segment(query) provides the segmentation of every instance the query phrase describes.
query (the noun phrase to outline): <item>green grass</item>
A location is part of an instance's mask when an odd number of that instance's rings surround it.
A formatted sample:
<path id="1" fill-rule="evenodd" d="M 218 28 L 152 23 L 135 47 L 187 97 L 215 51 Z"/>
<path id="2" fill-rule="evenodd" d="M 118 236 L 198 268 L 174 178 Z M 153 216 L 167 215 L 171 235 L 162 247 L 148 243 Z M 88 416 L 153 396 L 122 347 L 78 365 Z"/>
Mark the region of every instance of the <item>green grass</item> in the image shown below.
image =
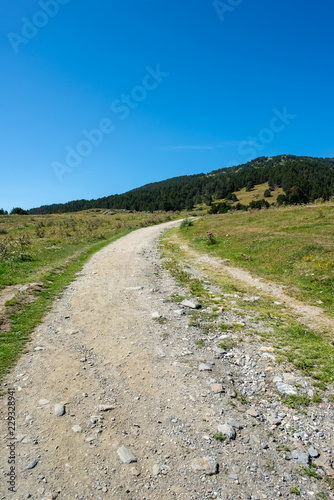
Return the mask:
<path id="1" fill-rule="evenodd" d="M 224 331 L 230 331 L 230 330 L 234 331 L 238 331 L 244 328 L 242 325 L 238 324 L 233 324 L 221 323 L 220 325 L 220 329 Z"/>
<path id="2" fill-rule="evenodd" d="M 6 302 L 5 310 L 1 314 L 0 321 L 0 382 L 12 366 L 29 341 L 31 332 L 42 319 L 54 300 L 73 280 L 91 255 L 103 247 L 134 229 L 162 222 L 171 218 L 170 214 L 148 214 L 120 212 L 112 216 L 106 215 L 102 211 L 82 212 L 75 214 L 61 214 L 42 216 L 0 216 L 0 234 L 5 236 L 0 240 L 0 291 L 10 285 L 36 284 L 25 293 L 16 295 L 14 299 Z"/>
<path id="3" fill-rule="evenodd" d="M 218 346 L 218 347 L 227 351 L 231 350 L 232 349 L 237 345 L 235 341 L 231 339 L 225 339 L 223 343 L 222 341 Z"/>
<path id="4" fill-rule="evenodd" d="M 178 303 L 182 302 L 184 299 L 184 297 L 180 296 L 176 293 L 175 293 L 171 295 L 171 301 Z"/>
<path id="5" fill-rule="evenodd" d="M 146 214 L 121 212 L 112 216 L 106 215 L 101 211 L 94 212 L 81 212 L 73 214 L 59 214 L 40 216 L 0 216 L 0 230 L 6 230 L 6 235 L 0 238 L 0 291 L 4 286 L 28 283 L 40 280 L 47 272 L 65 264 L 67 260 L 79 255 L 97 242 L 105 241 L 123 232 L 169 220 L 171 216 L 165 213 L 159 214 Z"/>
<path id="6" fill-rule="evenodd" d="M 223 442 L 228 438 L 220 432 L 218 432 L 214 434 L 214 439 L 215 439 L 220 442 Z"/>
<path id="7" fill-rule="evenodd" d="M 288 324 L 283 323 L 274 325 L 276 337 L 277 352 L 304 374 L 309 375 L 324 384 L 334 381 L 334 349 L 332 341 L 325 335 L 319 332 L 314 331 L 295 321 L 291 318 Z"/>
<path id="8" fill-rule="evenodd" d="M 161 318 L 154 318 L 154 322 L 155 321 L 160 324 L 161 324 L 161 325 L 166 323 L 167 322 L 167 318 L 163 317 L 159 317 Z"/>
<path id="9" fill-rule="evenodd" d="M 202 348 L 206 347 L 206 345 L 204 341 L 203 340 L 199 340 L 194 343 L 200 348 Z"/>
<path id="10" fill-rule="evenodd" d="M 313 466 L 313 468 L 311 463 L 311 467 L 301 466 L 299 466 L 299 470 L 298 471 L 301 476 L 305 476 L 310 477 L 317 479 L 321 478 L 321 477 L 316 471 L 316 466 Z"/>
<path id="11" fill-rule="evenodd" d="M 314 206 L 275 208 L 250 212 L 210 215 L 194 222 L 192 226 L 181 230 L 183 239 L 190 245 L 201 251 L 229 260 L 231 264 L 250 271 L 260 276 L 289 286 L 288 293 L 310 304 L 321 306 L 329 315 L 334 316 L 334 203 L 327 203 L 318 207 Z M 207 245 L 207 233 L 215 234 L 215 245 Z M 241 254 L 248 256 L 251 260 L 245 260 Z"/>
<path id="12" fill-rule="evenodd" d="M 276 451 L 283 452 L 281 451 L 289 452 L 291 451 L 289 447 L 285 445 L 280 444 L 276 447 Z"/>
<path id="13" fill-rule="evenodd" d="M 331 490 L 334 490 L 334 478 L 329 476 L 325 476 L 325 478 L 324 478 Z"/>
<path id="14" fill-rule="evenodd" d="M 282 396 L 282 400 L 285 405 L 291 408 L 296 409 L 300 409 L 301 407 L 305 407 L 309 405 L 310 404 L 310 400 L 307 396 L 301 395 L 296 395 L 292 394 L 294 395 L 286 395 Z"/>
<path id="15" fill-rule="evenodd" d="M 279 363 L 288 363 L 305 375 L 312 377 L 316 387 L 320 390 L 325 390 L 328 383 L 334 383 L 334 342 L 330 331 L 316 331 L 296 320 L 294 312 L 287 307 L 283 310 L 274 305 L 273 298 L 257 291 L 261 298 L 256 302 L 247 302 L 242 299 L 244 295 L 255 294 L 250 285 L 239 282 L 220 272 L 208 262 L 199 264 L 194 260 L 203 253 L 211 253 L 211 247 L 199 245 L 202 251 L 197 251 L 197 243 L 193 254 L 193 240 L 197 241 L 197 231 L 201 221 L 197 221 L 185 234 L 184 230 L 176 229 L 166 232 L 161 242 L 165 265 L 176 278 L 179 284 L 191 293 L 190 284 L 194 281 L 196 285 L 196 291 L 200 296 L 204 306 L 213 307 L 227 311 L 237 308 L 240 319 L 252 316 L 253 328 L 243 333 L 245 329 L 241 324 L 213 323 L 211 318 L 210 330 L 217 333 L 228 330 L 241 331 L 243 335 L 247 335 L 247 341 L 252 343 L 252 338 L 261 337 L 262 341 L 270 343 L 274 346 L 276 359 Z M 207 279 L 215 286 L 220 287 L 223 293 L 214 297 L 209 294 L 201 284 Z M 190 326 L 199 326 L 205 329 L 205 319 L 202 312 L 200 318 L 197 314 L 190 322 Z M 194 278 L 189 270 L 193 266 L 202 271 L 203 275 L 202 282 L 198 277 Z M 237 305 L 232 307 L 230 297 L 224 297 L 228 294 L 238 293 Z M 232 348 L 231 339 L 225 339 L 220 346 L 227 350 Z M 316 403 L 320 402 L 321 395 L 317 395 L 309 403 Z M 314 209 L 310 208 L 286 209 L 298 212 Z M 263 329 L 256 330 L 257 323 L 267 327 L 267 331 Z M 261 215 L 266 219 L 268 212 L 263 211 Z M 298 401 L 290 401 L 290 404 L 298 405 Z M 215 221 L 217 216 L 213 215 L 209 218 Z M 261 219 L 257 220 L 261 229 Z M 249 265 L 249 261 L 243 261 L 245 265 Z M 185 247 L 183 243 L 187 243 L 190 248 Z M 207 224 L 206 219 L 202 224 Z M 188 234 L 192 235 L 188 240 Z"/>

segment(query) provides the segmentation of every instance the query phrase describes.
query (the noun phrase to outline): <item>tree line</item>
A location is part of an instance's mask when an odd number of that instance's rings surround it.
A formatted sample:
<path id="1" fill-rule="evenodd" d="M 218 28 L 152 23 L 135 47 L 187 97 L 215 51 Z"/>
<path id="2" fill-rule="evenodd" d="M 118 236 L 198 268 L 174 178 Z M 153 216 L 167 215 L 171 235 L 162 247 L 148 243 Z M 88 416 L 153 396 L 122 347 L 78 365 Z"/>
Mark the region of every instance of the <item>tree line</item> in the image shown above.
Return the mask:
<path id="1" fill-rule="evenodd" d="M 277 202 L 281 204 L 298 204 L 312 202 L 317 199 L 329 200 L 334 194 L 334 159 L 326 158 L 299 157 L 290 155 L 282 155 L 271 158 L 260 157 L 245 164 L 229 168 L 224 168 L 204 174 L 176 177 L 164 181 L 152 183 L 119 195 L 113 195 L 97 199 L 87 200 L 83 199 L 61 204 L 46 205 L 29 210 L 29 214 L 44 214 L 62 212 L 73 212 L 90 209 L 119 209 L 154 212 L 160 210 L 168 211 L 191 210 L 196 205 L 202 203 L 209 205 L 216 200 L 233 201 L 233 193 L 243 188 L 250 190 L 256 185 L 268 182 L 269 189 L 282 188 L 285 194 L 279 196 Z"/>

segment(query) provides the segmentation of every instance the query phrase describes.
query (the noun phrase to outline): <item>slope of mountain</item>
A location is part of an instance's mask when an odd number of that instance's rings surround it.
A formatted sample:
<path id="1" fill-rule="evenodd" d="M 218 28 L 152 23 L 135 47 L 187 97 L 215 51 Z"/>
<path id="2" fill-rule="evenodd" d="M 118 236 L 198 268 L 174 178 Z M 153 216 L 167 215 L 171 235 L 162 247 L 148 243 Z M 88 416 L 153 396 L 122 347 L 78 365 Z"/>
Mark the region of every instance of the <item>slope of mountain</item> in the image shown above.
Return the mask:
<path id="1" fill-rule="evenodd" d="M 124 209 L 138 211 L 173 210 L 191 209 L 197 204 L 203 202 L 209 204 L 214 200 L 229 199 L 233 193 L 245 188 L 250 191 L 255 185 L 267 183 L 271 189 L 282 188 L 285 194 L 279 196 L 279 203 L 295 204 L 311 202 L 320 198 L 327 200 L 334 195 L 334 158 L 316 158 L 303 156 L 281 155 L 274 157 L 260 157 L 245 164 L 217 170 L 210 173 L 176 177 L 162 181 L 148 184 L 119 195 L 113 195 L 93 200 L 77 200 L 62 204 L 47 205 L 29 210 L 30 214 L 43 214 L 59 212 L 74 212 L 82 210 L 97 208 L 108 209 Z"/>

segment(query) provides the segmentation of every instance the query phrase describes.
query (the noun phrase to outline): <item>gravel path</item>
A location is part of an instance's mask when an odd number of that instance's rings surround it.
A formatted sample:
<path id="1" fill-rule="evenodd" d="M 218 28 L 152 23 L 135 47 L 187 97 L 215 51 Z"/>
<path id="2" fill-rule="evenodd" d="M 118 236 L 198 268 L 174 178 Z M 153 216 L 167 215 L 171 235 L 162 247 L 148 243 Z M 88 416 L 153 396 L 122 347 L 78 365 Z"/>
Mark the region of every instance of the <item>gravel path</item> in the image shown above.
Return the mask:
<path id="1" fill-rule="evenodd" d="M 293 498 L 298 489 L 302 498 L 334 498 L 325 481 L 300 474 L 299 464 L 308 465 L 313 453 L 319 477 L 330 476 L 333 441 L 332 428 L 334 413 L 328 400 L 302 414 L 287 408 L 276 398 L 277 389 L 302 385 L 304 391 L 312 391 L 310 383 L 297 375 L 282 373 L 271 352 L 260 344 L 243 344 L 228 352 L 218 347 L 219 339 L 212 338 L 207 349 L 198 349 L 196 343 L 203 337 L 199 328 L 189 326 L 189 308 L 167 300 L 178 290 L 170 275 L 162 269 L 156 242 L 163 230 L 177 225 L 173 222 L 134 231 L 95 254 L 32 335 L 32 341 L 3 386 L 4 390 L 15 389 L 16 409 L 16 440 L 9 435 L 7 395 L 0 402 L 1 455 L 0 460 L 0 498 L 5 499 L 150 499 L 258 499 Z M 9 454 L 15 448 L 16 492 L 8 491 Z M 218 431 L 222 441 L 213 438 Z"/>

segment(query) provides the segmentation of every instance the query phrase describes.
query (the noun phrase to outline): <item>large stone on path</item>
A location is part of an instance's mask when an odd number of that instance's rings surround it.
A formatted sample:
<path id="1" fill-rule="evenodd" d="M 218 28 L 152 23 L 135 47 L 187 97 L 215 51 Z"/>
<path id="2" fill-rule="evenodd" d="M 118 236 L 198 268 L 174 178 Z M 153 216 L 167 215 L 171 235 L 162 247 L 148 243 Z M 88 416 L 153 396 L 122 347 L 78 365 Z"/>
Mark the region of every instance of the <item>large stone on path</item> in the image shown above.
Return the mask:
<path id="1" fill-rule="evenodd" d="M 129 464 L 136 462 L 137 462 L 137 460 L 134 456 L 130 450 L 123 445 L 117 451 L 118 454 L 122 462 Z"/>

